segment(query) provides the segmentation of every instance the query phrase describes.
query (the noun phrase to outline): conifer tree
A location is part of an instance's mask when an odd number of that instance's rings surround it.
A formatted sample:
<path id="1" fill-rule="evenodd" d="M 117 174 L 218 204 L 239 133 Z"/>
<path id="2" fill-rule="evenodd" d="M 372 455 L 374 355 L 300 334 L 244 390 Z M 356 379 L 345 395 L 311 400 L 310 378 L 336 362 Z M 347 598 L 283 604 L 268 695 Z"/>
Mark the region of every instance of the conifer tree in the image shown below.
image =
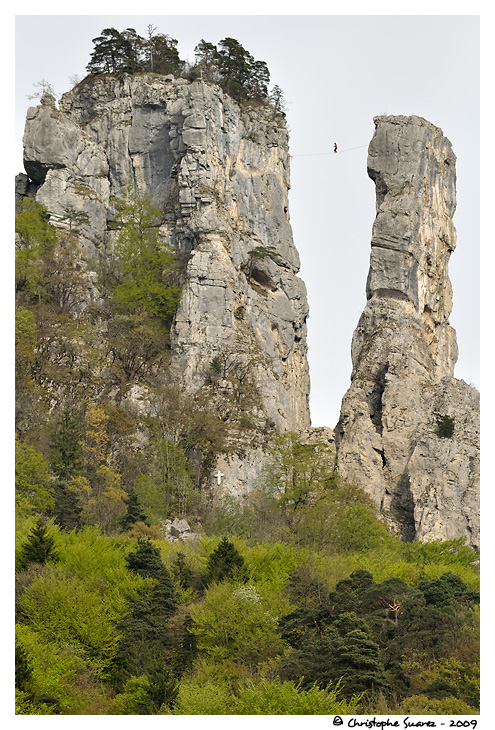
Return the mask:
<path id="1" fill-rule="evenodd" d="M 207 579 L 208 583 L 221 582 L 225 580 L 245 582 L 249 576 L 242 556 L 235 547 L 234 544 L 224 537 L 216 549 L 210 555 L 208 559 L 207 572 Z"/>
<path id="2" fill-rule="evenodd" d="M 128 530 L 137 522 L 142 522 L 148 526 L 150 524 L 147 516 L 139 501 L 138 497 L 134 489 L 131 489 L 128 497 L 123 500 L 127 507 L 127 511 L 122 520 L 122 526 L 124 530 Z"/>
<path id="3" fill-rule="evenodd" d="M 46 526 L 41 516 L 28 537 L 26 541 L 22 546 L 20 554 L 19 562 L 22 568 L 26 568 L 31 563 L 43 564 L 56 558 L 55 542 L 52 536 L 48 534 Z"/>
<path id="4" fill-rule="evenodd" d="M 151 590 L 138 597 L 128 598 L 128 609 L 117 625 L 123 636 L 118 649 L 113 671 L 114 680 L 118 686 L 131 676 L 151 675 L 155 676 L 153 681 L 154 691 L 158 691 L 156 685 L 156 675 L 158 664 L 165 672 L 164 657 L 165 651 L 170 643 L 170 632 L 168 628 L 168 620 L 176 612 L 178 603 L 175 589 L 169 573 L 161 559 L 160 552 L 151 542 L 150 538 L 138 538 L 137 549 L 126 557 L 127 567 L 145 578 L 153 578 L 155 582 Z M 160 691 L 166 694 L 172 692 L 172 686 L 166 683 Z"/>
<path id="5" fill-rule="evenodd" d="M 62 414 L 56 425 L 50 441 L 50 465 L 53 473 L 60 479 L 67 479 L 72 476 L 76 475 L 81 472 L 83 455 L 81 444 L 82 432 L 79 423 L 71 411 L 66 409 Z"/>

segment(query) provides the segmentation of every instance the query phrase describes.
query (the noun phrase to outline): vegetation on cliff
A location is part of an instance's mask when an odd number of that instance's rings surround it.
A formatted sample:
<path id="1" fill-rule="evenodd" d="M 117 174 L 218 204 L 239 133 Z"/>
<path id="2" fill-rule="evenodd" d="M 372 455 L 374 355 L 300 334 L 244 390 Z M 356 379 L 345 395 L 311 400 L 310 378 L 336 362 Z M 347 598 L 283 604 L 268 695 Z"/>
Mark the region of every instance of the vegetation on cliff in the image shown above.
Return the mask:
<path id="1" fill-rule="evenodd" d="M 228 37 L 220 41 L 217 46 L 203 39 L 195 46 L 195 63 L 189 64 L 180 59 L 177 47 L 178 41 L 163 33 L 158 33 L 155 26 L 149 25 L 147 29 L 147 37 L 141 37 L 132 27 L 120 32 L 114 28 L 105 28 L 93 42 L 94 47 L 86 69 L 89 74 L 109 73 L 114 74 L 125 73 L 132 74 L 145 71 L 164 75 L 171 74 L 193 80 L 198 78 L 216 83 L 227 93 L 238 101 L 258 101 L 270 102 L 278 111 L 283 112 L 284 105 L 282 90 L 276 85 L 269 94 L 270 73 L 266 63 L 255 59 L 236 39 Z"/>

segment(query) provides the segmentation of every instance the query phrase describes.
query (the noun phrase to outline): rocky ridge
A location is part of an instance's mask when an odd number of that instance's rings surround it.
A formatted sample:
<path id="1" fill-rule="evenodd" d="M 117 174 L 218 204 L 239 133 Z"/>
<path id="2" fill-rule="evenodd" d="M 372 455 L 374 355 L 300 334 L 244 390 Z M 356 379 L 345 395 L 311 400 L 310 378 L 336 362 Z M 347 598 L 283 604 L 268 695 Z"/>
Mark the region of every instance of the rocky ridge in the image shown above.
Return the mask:
<path id="1" fill-rule="evenodd" d="M 368 173 L 376 185 L 376 217 L 372 232 L 370 266 L 366 289 L 368 301 L 353 336 L 351 385 L 344 397 L 335 436 L 340 474 L 369 493 L 390 527 L 407 540 L 467 538 L 469 545 L 479 545 L 479 392 L 453 376 L 458 353 L 455 332 L 448 322 L 452 307 L 452 290 L 448 275 L 448 261 L 457 242 L 452 218 L 455 210 L 455 154 L 441 130 L 420 117 L 375 117 L 375 133 L 369 147 Z M 441 437 L 438 423 L 446 418 L 454 432 Z"/>

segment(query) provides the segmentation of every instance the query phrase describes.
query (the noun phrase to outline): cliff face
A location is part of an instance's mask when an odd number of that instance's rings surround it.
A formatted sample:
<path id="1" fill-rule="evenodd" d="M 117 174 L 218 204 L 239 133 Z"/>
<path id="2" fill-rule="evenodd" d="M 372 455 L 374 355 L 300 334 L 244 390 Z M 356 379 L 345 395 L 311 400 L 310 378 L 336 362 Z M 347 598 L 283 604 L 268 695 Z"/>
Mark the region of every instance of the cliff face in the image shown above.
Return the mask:
<path id="1" fill-rule="evenodd" d="M 162 377 L 190 395 L 204 389 L 213 406 L 229 399 L 231 410 L 247 398 L 246 427 L 231 428 L 230 450 L 218 458 L 209 480 L 214 492 L 241 495 L 259 484 L 268 432 L 294 430 L 307 438 L 310 425 L 306 327 L 308 308 L 305 286 L 297 276 L 300 261 L 293 243 L 288 211 L 289 168 L 288 137 L 283 118 L 268 106 L 241 108 L 216 86 L 149 74 L 140 76 L 90 77 L 61 98 L 58 109 L 53 98 L 46 94 L 38 107 L 28 110 L 24 141 L 26 177 L 18 176 L 16 191 L 32 193 L 49 210 L 53 224 L 61 226 L 67 208 L 87 213 L 90 221 L 80 229 L 87 265 L 87 304 L 100 296 L 92 267 L 112 246 L 113 196 L 122 194 L 128 185 L 151 196 L 162 212 L 160 236 L 186 263 L 180 304 L 171 332 L 171 363 Z M 369 148 L 368 171 L 376 185 L 377 213 L 372 235 L 366 306 L 353 336 L 351 385 L 344 398 L 335 436 L 340 475 L 369 492 L 389 526 L 406 539 L 449 539 L 465 536 L 473 546 L 479 541 L 479 393 L 454 377 L 457 348 L 455 333 L 448 321 L 452 306 L 452 291 L 448 275 L 448 260 L 455 247 L 455 158 L 449 142 L 438 128 L 418 117 L 376 117 L 376 131 Z M 142 398 L 140 407 L 146 410 L 146 391 L 140 386 L 130 390 L 129 398 Z M 443 438 L 438 431 L 438 421 L 444 417 L 455 429 Z"/>
<path id="2" fill-rule="evenodd" d="M 139 191 L 151 194 L 163 213 L 160 233 L 164 243 L 173 246 L 179 256 L 188 258 L 181 301 L 173 329 L 171 374 L 185 391 L 193 392 L 204 384 L 212 360 L 216 357 L 224 374 L 234 368 L 248 372 L 258 400 L 255 414 L 279 430 L 299 430 L 309 427 L 309 381 L 306 338 L 307 300 L 305 286 L 297 276 L 300 261 L 293 243 L 288 211 L 289 168 L 288 137 L 283 118 L 269 106 L 242 109 L 216 86 L 151 75 L 89 78 L 61 98 L 58 110 L 52 97 L 45 96 L 40 106 L 28 110 L 24 140 L 25 170 L 36 186 L 36 199 L 48 208 L 53 223 L 59 226 L 65 207 L 88 212 L 91 222 L 80 231 L 88 260 L 99 258 L 112 243 L 108 224 L 113 214 L 111 196 L 121 194 L 129 182 Z M 256 471 L 259 460 L 246 454 L 233 465 L 222 462 L 223 486 L 239 492 Z M 219 374 L 218 388 L 231 387 Z"/>
<path id="3" fill-rule="evenodd" d="M 391 527 L 406 539 L 451 539 L 466 536 L 470 545 L 479 544 L 479 392 L 453 377 L 457 353 L 456 335 L 448 320 L 452 307 L 452 290 L 448 275 L 448 261 L 457 241 L 452 219 L 455 208 L 455 159 L 450 143 L 438 128 L 418 117 L 375 117 L 375 134 L 369 146 L 368 171 L 376 186 L 376 219 L 372 231 L 370 266 L 366 289 L 368 301 L 353 336 L 351 385 L 343 399 L 340 418 L 335 434 L 340 474 L 369 493 Z M 437 421 L 446 416 L 455 420 L 453 436 L 439 437 Z"/>

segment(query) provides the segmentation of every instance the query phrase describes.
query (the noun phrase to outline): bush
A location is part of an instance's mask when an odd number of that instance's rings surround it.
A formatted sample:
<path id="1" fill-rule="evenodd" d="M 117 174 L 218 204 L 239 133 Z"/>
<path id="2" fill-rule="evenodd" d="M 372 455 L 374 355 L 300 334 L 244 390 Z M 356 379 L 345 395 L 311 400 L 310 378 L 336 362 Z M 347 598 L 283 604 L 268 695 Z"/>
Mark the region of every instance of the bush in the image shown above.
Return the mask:
<path id="1" fill-rule="evenodd" d="M 232 714 L 247 715 L 332 715 L 351 714 L 355 713 L 359 699 L 357 695 L 347 700 L 339 699 L 337 690 L 329 687 L 321 688 L 314 686 L 307 690 L 301 690 L 300 686 L 290 681 L 283 682 L 263 680 L 257 684 L 251 683 L 239 690 L 239 697 L 235 701 Z"/>
<path id="2" fill-rule="evenodd" d="M 454 418 L 447 415 L 437 417 L 437 435 L 442 438 L 450 438 L 453 436 L 455 428 L 455 422 Z"/>

